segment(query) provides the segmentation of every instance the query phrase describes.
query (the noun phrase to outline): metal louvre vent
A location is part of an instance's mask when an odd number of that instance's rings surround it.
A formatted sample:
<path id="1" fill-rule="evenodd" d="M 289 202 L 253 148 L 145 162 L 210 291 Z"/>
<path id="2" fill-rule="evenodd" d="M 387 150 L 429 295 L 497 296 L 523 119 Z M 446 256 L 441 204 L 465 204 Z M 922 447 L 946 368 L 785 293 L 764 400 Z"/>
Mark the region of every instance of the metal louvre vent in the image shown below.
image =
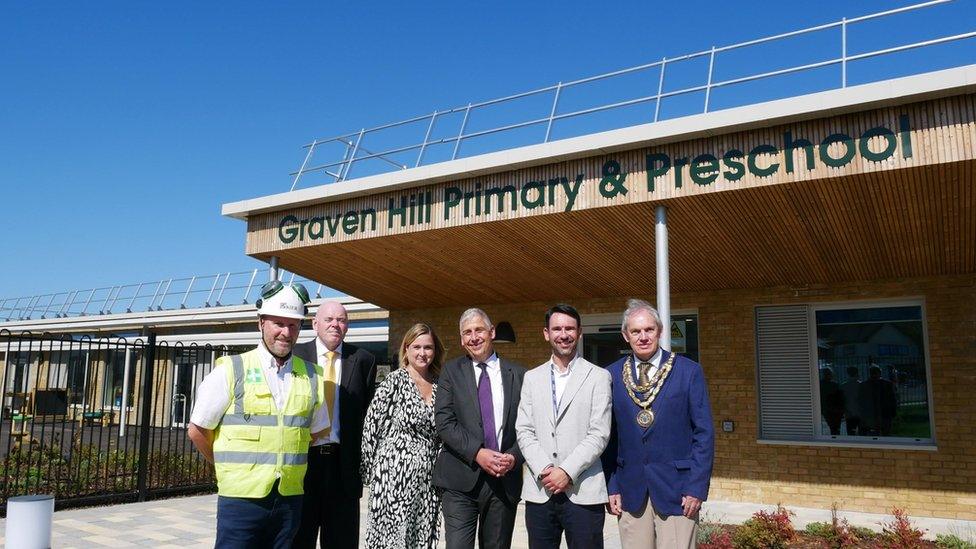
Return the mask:
<path id="1" fill-rule="evenodd" d="M 795 306 L 759 307 L 756 311 L 758 382 L 760 421 L 760 438 L 768 440 L 809 440 L 814 438 L 813 403 L 814 392 L 810 370 L 811 358 L 808 305 Z"/>

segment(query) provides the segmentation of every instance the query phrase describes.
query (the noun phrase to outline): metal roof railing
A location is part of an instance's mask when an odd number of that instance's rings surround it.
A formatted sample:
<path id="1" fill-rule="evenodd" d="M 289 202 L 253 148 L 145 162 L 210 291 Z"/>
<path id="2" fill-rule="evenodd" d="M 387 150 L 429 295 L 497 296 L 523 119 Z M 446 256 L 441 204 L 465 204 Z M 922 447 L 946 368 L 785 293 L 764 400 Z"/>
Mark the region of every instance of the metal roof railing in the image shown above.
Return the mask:
<path id="1" fill-rule="evenodd" d="M 644 122 L 656 122 L 662 117 L 661 104 L 664 99 L 705 92 L 701 113 L 710 111 L 713 91 L 717 89 L 832 66 L 840 66 L 839 80 L 824 89 L 846 88 L 848 84 L 848 66 L 852 62 L 976 37 L 976 30 L 854 54 L 848 52 L 848 29 L 852 25 L 951 2 L 954 0 L 935 0 L 922 3 L 828 23 L 798 30 L 697 52 L 568 82 L 563 82 L 530 91 L 447 109 L 326 139 L 317 139 L 302 147 L 307 150 L 300 168 L 293 173 L 292 191 L 298 186 L 303 176 L 320 171 L 335 182 L 347 180 L 354 165 L 369 160 L 376 160 L 389 168 L 406 169 L 424 164 L 425 154 L 435 145 L 453 144 L 450 160 L 458 158 L 462 142 L 484 136 L 534 126 L 546 126 L 541 142 L 550 142 L 555 122 L 629 106 L 655 102 L 653 116 Z M 715 68 L 719 55 L 751 46 L 769 43 L 829 29 L 839 29 L 838 55 L 799 65 L 721 80 L 715 79 Z M 604 80 L 655 69 L 659 72 L 656 93 L 568 112 L 559 112 L 561 95 L 571 88 Z M 547 105 L 548 112 L 518 122 L 476 131 L 468 131 L 469 119 L 476 110 L 529 97 L 551 94 L 551 104 Z M 708 69 L 705 83 L 666 91 L 665 81 L 666 69 L 676 63 L 699 58 L 708 58 Z M 395 146 L 375 152 L 366 147 L 368 138 L 386 130 L 401 128 L 414 124 L 424 129 L 423 141 Z M 458 132 L 448 137 L 432 138 L 436 123 L 453 114 L 462 115 Z M 316 151 L 324 145 L 338 145 L 342 158 L 310 166 Z M 415 153 L 417 157 L 406 163 L 399 159 L 406 153 Z M 747 99 L 745 104 L 759 102 Z"/>
<path id="2" fill-rule="evenodd" d="M 259 280 L 259 273 L 266 273 L 266 269 L 256 268 L 252 271 L 227 272 L 208 275 L 166 279 L 155 281 L 70 291 L 14 298 L 0 299 L 0 321 L 14 321 L 128 313 L 139 311 L 156 311 L 216 307 L 253 303 L 264 280 Z M 312 299 L 322 298 L 324 290 L 330 296 L 339 294 L 319 283 L 282 271 L 279 278 L 283 281 L 303 283 L 309 288 Z M 311 293 L 313 285 L 318 287 Z"/>

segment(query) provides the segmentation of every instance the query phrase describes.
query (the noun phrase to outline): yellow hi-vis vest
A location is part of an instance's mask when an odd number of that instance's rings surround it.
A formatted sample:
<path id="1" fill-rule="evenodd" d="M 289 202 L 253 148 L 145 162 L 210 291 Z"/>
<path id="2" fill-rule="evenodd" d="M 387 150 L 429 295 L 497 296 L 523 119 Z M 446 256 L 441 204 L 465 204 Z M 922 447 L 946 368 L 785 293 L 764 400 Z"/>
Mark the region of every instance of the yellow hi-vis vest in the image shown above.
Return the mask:
<path id="1" fill-rule="evenodd" d="M 241 355 L 220 358 L 227 372 L 231 401 L 216 431 L 213 445 L 215 469 L 219 496 L 261 498 L 269 494 L 275 481 L 279 479 L 278 492 L 286 496 L 303 494 L 303 482 L 306 471 L 313 408 L 324 401 L 324 386 L 318 381 L 322 374 L 322 367 L 307 363 L 296 356 L 292 356 L 292 380 L 283 410 L 277 410 L 270 390 L 264 376 L 257 349 Z"/>

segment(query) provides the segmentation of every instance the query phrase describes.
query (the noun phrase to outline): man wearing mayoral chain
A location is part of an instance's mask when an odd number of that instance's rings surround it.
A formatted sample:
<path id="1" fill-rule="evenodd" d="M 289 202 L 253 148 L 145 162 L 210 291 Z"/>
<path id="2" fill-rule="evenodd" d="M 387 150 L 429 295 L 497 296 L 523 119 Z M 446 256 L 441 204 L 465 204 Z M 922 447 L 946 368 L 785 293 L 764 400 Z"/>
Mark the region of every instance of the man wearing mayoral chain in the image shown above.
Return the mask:
<path id="1" fill-rule="evenodd" d="M 622 318 L 622 334 L 633 352 L 607 367 L 612 376 L 613 420 L 612 438 L 603 456 L 609 495 L 608 510 L 617 517 L 622 549 L 651 548 L 695 548 L 699 510 L 708 493 L 714 454 L 714 432 L 708 394 L 701 366 L 696 362 L 660 348 L 659 340 L 663 326 L 658 312 L 646 301 L 631 299 Z"/>

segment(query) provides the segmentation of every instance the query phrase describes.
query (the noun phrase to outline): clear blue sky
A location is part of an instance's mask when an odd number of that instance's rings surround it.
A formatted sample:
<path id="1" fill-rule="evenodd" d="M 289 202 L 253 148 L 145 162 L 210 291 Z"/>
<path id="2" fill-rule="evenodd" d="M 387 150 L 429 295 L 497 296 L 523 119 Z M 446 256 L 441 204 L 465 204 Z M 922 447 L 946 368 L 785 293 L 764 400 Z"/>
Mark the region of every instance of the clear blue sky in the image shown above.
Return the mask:
<path id="1" fill-rule="evenodd" d="M 222 203 L 286 191 L 302 158 L 302 143 L 399 119 L 709 48 L 905 5 L 908 1 L 831 1 L 798 4 L 686 0 L 681 2 L 130 2 L 4 2 L 0 8 L 0 232 L 2 239 L 0 298 L 253 268 L 259 264 L 243 254 L 245 223 L 220 216 Z M 897 42 L 896 38 L 973 31 L 976 11 L 973 0 L 962 0 L 948 7 L 937 7 L 894 32 L 867 27 L 852 39 L 853 51 Z M 937 68 L 976 62 L 970 45 L 907 58 Z"/>

